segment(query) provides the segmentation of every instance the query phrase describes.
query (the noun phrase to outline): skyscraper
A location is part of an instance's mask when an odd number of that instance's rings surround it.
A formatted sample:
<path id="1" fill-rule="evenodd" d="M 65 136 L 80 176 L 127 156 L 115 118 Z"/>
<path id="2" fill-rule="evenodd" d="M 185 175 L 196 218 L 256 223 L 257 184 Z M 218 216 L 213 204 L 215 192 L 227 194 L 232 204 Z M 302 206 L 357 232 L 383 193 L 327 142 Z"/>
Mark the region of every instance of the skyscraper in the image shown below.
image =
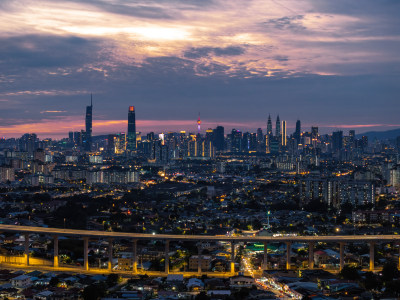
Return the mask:
<path id="1" fill-rule="evenodd" d="M 354 147 L 355 143 L 355 130 L 350 130 L 349 133 L 349 142 L 351 147 Z"/>
<path id="2" fill-rule="evenodd" d="M 279 139 L 281 135 L 281 127 L 279 115 L 277 116 L 276 125 L 276 138 Z"/>
<path id="3" fill-rule="evenodd" d="M 336 152 L 342 149 L 343 147 L 343 132 L 341 131 L 337 131 L 332 133 L 332 148 L 333 152 Z"/>
<path id="4" fill-rule="evenodd" d="M 294 137 L 296 141 L 297 144 L 300 144 L 301 130 L 301 124 L 300 120 L 297 120 L 296 125 L 296 129 L 294 133 Z"/>
<path id="5" fill-rule="evenodd" d="M 232 129 L 231 136 L 230 134 L 231 140 L 231 147 L 230 151 L 233 152 L 241 152 L 242 150 L 242 133 L 240 130 Z"/>
<path id="6" fill-rule="evenodd" d="M 223 151 L 224 149 L 224 142 L 225 144 L 224 135 L 224 127 L 220 126 L 217 126 L 215 130 L 214 128 L 213 140 L 214 138 L 214 145 L 217 151 Z"/>
<path id="7" fill-rule="evenodd" d="M 73 133 L 71 130 L 69 133 L 69 142 L 72 143 L 73 143 L 74 139 L 73 138 Z"/>
<path id="8" fill-rule="evenodd" d="M 311 129 L 311 144 L 314 146 L 312 147 L 316 147 L 318 140 L 318 127 L 316 126 L 312 126 Z"/>
<path id="9" fill-rule="evenodd" d="M 267 130 L 266 134 L 269 136 L 272 136 L 273 132 L 272 134 L 272 124 L 270 115 L 269 114 L 267 125 Z"/>
<path id="10" fill-rule="evenodd" d="M 281 134 L 282 140 L 281 145 L 284 146 L 288 145 L 287 144 L 287 140 L 286 127 L 286 121 L 282 121 L 282 136 Z"/>
<path id="11" fill-rule="evenodd" d="M 318 127 L 316 126 L 312 126 L 311 129 L 311 137 L 314 141 L 315 138 L 315 140 L 318 139 Z"/>
<path id="12" fill-rule="evenodd" d="M 257 152 L 263 152 L 263 148 L 264 150 L 265 148 L 264 136 L 261 128 L 258 128 L 257 131 Z"/>
<path id="13" fill-rule="evenodd" d="M 128 117 L 128 123 L 127 142 L 127 150 L 132 153 L 136 152 L 136 131 L 135 112 L 135 107 L 133 106 L 129 106 Z"/>
<path id="14" fill-rule="evenodd" d="M 86 107 L 86 116 L 85 121 L 86 129 L 84 143 L 84 149 L 87 151 L 91 151 L 92 137 L 92 111 L 93 107 L 92 100 L 92 93 L 91 96 L 91 105 Z"/>

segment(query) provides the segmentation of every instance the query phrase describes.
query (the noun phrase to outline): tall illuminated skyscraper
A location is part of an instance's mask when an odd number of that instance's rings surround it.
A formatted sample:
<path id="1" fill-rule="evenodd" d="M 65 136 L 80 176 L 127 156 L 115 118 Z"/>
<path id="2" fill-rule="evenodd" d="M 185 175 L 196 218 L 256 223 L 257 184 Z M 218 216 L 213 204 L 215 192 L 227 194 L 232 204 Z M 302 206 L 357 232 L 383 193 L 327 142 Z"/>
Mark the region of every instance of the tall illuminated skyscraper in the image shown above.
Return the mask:
<path id="1" fill-rule="evenodd" d="M 281 144 L 282 146 L 286 146 L 287 145 L 287 141 L 286 126 L 286 121 L 282 121 L 282 132 L 281 137 L 282 135 L 282 140 Z"/>
<path id="2" fill-rule="evenodd" d="M 92 97 L 92 93 L 91 96 L 91 105 L 86 107 L 86 114 L 85 121 L 86 129 L 84 143 L 84 149 L 87 151 L 91 151 L 92 137 L 92 112 L 93 108 Z"/>
<path id="3" fill-rule="evenodd" d="M 129 106 L 128 117 L 128 123 L 127 142 L 127 150 L 132 153 L 135 153 L 136 151 L 136 131 L 135 112 L 135 107 L 133 106 Z"/>

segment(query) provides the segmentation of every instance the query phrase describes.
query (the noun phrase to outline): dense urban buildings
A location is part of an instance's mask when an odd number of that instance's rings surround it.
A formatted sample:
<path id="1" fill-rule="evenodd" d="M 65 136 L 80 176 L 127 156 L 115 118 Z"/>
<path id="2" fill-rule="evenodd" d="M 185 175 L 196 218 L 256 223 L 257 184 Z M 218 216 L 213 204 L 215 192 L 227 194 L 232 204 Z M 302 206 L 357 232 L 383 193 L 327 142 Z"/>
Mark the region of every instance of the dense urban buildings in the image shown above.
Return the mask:
<path id="1" fill-rule="evenodd" d="M 11 297 L 28 290 L 41 295 L 81 295 L 99 287 L 94 274 L 107 274 L 99 279 L 104 283 L 101 295 L 122 296 L 113 287 L 121 280 L 119 276 L 131 278 L 122 286 L 133 291 L 134 297 L 155 298 L 155 294 L 171 293 L 188 298 L 201 292 L 207 297 L 222 293 L 226 299 L 240 299 L 239 292 L 250 300 L 260 295 L 269 299 L 283 296 L 298 299 L 317 295 L 336 298 L 363 294 L 365 298 L 396 294 L 393 278 L 386 279 L 388 267 L 397 270 L 399 246 L 395 239 L 380 241 L 379 235 L 395 236 L 400 228 L 400 171 L 398 138 L 371 141 L 351 129 L 347 134 L 341 131 L 321 135 L 316 125 L 304 132 L 298 119 L 293 133 L 288 130 L 286 122 L 277 117 L 274 129 L 269 115 L 264 127 L 250 133 L 234 128 L 226 134 L 223 125 L 201 131 L 199 119 L 192 124 L 197 133 L 185 132 L 142 133 L 136 130 L 135 106 L 128 106 L 128 131 L 99 136 L 92 134 L 92 104 L 87 107 L 85 131 L 68 133 L 68 137 L 60 140 L 40 139 L 33 133 L 28 133 L 19 138 L 0 139 L 0 220 L 1 224 L 46 227 L 48 231 L 61 229 L 60 234 L 14 233 L 3 229 L 0 263 L 7 268 L 31 268 L 41 270 L 24 274 L 2 271 L 14 290 L 0 288 L 0 292 Z M 62 228 L 106 232 L 108 238 L 84 238 L 69 236 Z M 354 242 L 311 241 L 338 236 L 359 236 L 365 234 L 378 236 L 371 243 L 361 238 Z M 162 284 L 148 288 L 146 295 L 134 286 L 150 283 L 145 274 L 165 277 Z M 151 235 L 151 240 L 109 238 L 119 232 Z M 61 272 L 54 279 L 49 278 L 44 271 L 53 268 Z M 202 236 L 197 240 L 179 240 L 178 236 Z M 63 272 L 93 272 L 93 275 L 67 275 Z M 271 238 L 273 242 L 252 242 L 253 238 Z M 212 288 L 212 282 L 217 281 L 226 288 Z M 243 241 L 231 244 L 227 240 L 241 237 Z M 163 239 L 163 235 L 176 238 L 170 241 Z M 64 286 L 63 290 L 52 289 L 60 284 Z"/>

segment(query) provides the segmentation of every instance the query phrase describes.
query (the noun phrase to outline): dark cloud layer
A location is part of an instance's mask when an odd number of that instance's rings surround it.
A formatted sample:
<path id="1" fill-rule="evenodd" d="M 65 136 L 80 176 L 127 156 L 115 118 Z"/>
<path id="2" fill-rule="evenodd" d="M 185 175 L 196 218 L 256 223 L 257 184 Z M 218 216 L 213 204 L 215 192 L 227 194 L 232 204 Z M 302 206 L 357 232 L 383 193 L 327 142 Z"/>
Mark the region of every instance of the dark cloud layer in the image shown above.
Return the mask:
<path id="1" fill-rule="evenodd" d="M 208 7 L 212 8 L 215 3 L 215 0 L 203 0 L 199 1 L 195 0 L 149 0 L 145 2 L 141 1 L 127 1 L 125 0 L 116 2 L 112 2 L 105 0 L 71 0 L 68 2 L 73 2 L 93 5 L 99 9 L 117 14 L 149 19 L 162 19 L 169 20 L 183 18 L 182 14 L 180 13 L 180 9 L 195 10 L 200 8 L 205 9 Z"/>
<path id="2" fill-rule="evenodd" d="M 217 56 L 231 56 L 240 55 L 244 53 L 245 53 L 245 48 L 240 46 L 229 46 L 224 48 L 218 47 L 201 47 L 193 48 L 189 49 L 184 52 L 184 57 L 194 59 L 198 58 L 207 57 L 213 54 Z"/>
<path id="3" fill-rule="evenodd" d="M 44 69 L 53 68 L 60 68 L 77 66 L 92 62 L 98 59 L 97 53 L 100 49 L 99 41 L 89 40 L 74 36 L 68 37 L 32 35 L 14 37 L 0 38 L 0 72 L 7 74 L 10 70 L 14 70 L 19 73 L 27 68 L 40 68 Z"/>
<path id="4" fill-rule="evenodd" d="M 275 18 L 267 20 L 264 24 L 270 26 L 272 26 L 278 29 L 283 30 L 287 30 L 298 31 L 307 29 L 298 22 L 298 21 L 302 20 L 304 16 L 300 15 L 296 15 L 294 16 L 288 16 L 279 18 Z"/>

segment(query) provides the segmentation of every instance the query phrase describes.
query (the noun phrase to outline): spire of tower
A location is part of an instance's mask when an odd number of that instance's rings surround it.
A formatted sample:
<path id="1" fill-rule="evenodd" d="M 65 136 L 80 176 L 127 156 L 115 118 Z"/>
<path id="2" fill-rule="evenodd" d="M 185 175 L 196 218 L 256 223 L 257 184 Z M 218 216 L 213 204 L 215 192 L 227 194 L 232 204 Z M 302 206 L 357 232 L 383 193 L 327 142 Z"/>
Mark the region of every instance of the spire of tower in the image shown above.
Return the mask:
<path id="1" fill-rule="evenodd" d="M 200 115 L 200 111 L 199 113 L 197 122 L 198 126 L 198 134 L 200 134 L 200 128 L 201 124 Z"/>
<path id="2" fill-rule="evenodd" d="M 92 92 L 91 95 L 91 106 L 93 106 L 92 101 Z"/>

